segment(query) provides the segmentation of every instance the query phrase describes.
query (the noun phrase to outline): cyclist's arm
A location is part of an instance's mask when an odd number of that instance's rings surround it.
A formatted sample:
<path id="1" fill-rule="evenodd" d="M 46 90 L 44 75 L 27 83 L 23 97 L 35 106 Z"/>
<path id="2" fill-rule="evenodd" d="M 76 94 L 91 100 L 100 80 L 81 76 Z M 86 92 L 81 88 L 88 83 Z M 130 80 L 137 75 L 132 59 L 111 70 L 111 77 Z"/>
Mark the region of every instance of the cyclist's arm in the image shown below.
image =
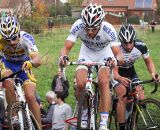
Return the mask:
<path id="1" fill-rule="evenodd" d="M 39 67 L 41 64 L 41 60 L 40 56 L 38 52 L 30 52 L 30 55 L 29 53 L 31 61 L 33 66 L 35 67 Z"/>
<path id="2" fill-rule="evenodd" d="M 111 48 L 113 53 L 116 58 L 118 62 L 118 64 L 122 65 L 123 63 L 124 65 L 124 60 L 119 46 L 112 46 Z"/>
<path id="3" fill-rule="evenodd" d="M 60 56 L 64 56 L 69 54 L 70 51 L 74 45 L 74 42 L 70 41 L 71 40 L 66 40 L 63 48 L 61 49 Z"/>
<path id="4" fill-rule="evenodd" d="M 133 82 L 131 80 L 126 77 L 120 76 L 118 72 L 118 67 L 117 65 L 114 69 L 114 79 L 118 81 L 124 85 L 124 86 L 128 86 L 129 84 L 129 83 Z"/>
<path id="5" fill-rule="evenodd" d="M 151 57 L 149 55 L 148 57 L 144 59 L 146 65 L 148 70 L 152 77 L 153 79 L 156 74 L 156 72 L 154 64 Z"/>
<path id="6" fill-rule="evenodd" d="M 118 66 L 115 66 L 113 70 L 114 72 L 114 79 L 120 82 L 122 77 L 122 76 L 119 75 L 118 70 Z"/>

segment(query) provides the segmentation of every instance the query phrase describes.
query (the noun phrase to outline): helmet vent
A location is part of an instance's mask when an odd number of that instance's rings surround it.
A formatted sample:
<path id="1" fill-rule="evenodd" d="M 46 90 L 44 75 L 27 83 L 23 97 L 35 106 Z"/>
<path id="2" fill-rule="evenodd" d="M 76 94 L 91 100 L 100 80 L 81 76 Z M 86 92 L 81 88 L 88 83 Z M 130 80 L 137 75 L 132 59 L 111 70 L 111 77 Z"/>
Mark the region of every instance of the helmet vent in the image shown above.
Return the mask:
<path id="1" fill-rule="evenodd" d="M 90 4 L 85 8 L 84 8 L 81 15 L 82 15 L 82 20 L 84 24 L 89 26 L 90 27 L 96 27 L 101 24 L 104 19 L 105 15 L 103 10 L 101 6 L 99 4 L 99 6 L 95 4 Z"/>

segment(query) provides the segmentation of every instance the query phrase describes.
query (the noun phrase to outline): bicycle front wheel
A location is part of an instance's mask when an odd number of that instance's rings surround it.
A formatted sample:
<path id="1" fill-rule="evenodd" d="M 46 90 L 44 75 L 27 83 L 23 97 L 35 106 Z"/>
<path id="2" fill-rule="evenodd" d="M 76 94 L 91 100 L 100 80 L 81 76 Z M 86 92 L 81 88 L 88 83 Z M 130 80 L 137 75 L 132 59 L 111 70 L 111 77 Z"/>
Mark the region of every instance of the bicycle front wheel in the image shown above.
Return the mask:
<path id="1" fill-rule="evenodd" d="M 27 113 L 25 109 L 20 102 L 15 102 L 14 104 L 13 102 L 11 109 L 9 117 L 10 117 L 11 130 L 41 130 L 35 118 L 31 112 L 29 110 L 29 115 L 27 115 Z M 15 118 L 13 121 L 13 117 Z"/>
<path id="2" fill-rule="evenodd" d="M 95 108 L 93 104 L 94 104 L 94 100 L 92 96 L 91 98 L 91 93 L 88 91 L 83 91 L 80 98 L 78 106 L 78 117 L 77 126 L 77 130 L 82 130 L 86 129 L 89 130 L 93 129 L 91 130 L 95 130 L 97 129 L 96 122 L 96 113 Z M 83 124 L 84 120 L 83 121 L 82 116 L 84 113 L 82 112 L 87 111 L 85 115 L 85 124 Z"/>
<path id="3" fill-rule="evenodd" d="M 139 106 L 140 110 L 140 112 L 137 108 L 134 114 L 133 119 L 134 125 L 133 130 L 149 130 L 147 129 L 152 130 L 150 129 L 155 130 L 160 130 L 160 113 L 159 115 L 160 111 L 160 102 L 154 99 L 150 98 L 146 99 L 142 101 L 141 102 Z"/>

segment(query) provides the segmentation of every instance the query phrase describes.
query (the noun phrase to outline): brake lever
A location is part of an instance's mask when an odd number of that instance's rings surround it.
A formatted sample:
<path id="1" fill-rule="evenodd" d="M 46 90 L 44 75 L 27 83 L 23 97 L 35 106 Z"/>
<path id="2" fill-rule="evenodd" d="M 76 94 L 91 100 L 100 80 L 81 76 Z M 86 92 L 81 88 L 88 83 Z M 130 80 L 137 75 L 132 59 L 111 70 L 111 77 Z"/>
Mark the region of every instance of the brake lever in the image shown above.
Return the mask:
<path id="1" fill-rule="evenodd" d="M 156 81 L 155 84 L 155 89 L 150 93 L 153 94 L 157 91 L 158 87 L 158 83 Z"/>
<path id="2" fill-rule="evenodd" d="M 158 90 L 158 84 L 159 83 L 155 82 L 155 89 L 150 93 L 153 94 Z M 158 74 L 156 74 L 155 77 L 158 78 Z"/>

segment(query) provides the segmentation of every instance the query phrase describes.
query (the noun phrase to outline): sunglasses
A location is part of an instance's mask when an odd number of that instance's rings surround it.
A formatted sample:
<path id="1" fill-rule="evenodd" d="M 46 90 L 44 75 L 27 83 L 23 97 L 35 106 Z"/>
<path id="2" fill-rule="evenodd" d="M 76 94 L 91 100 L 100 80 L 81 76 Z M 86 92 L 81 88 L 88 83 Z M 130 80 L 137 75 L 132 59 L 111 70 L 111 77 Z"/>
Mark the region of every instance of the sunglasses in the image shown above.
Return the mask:
<path id="1" fill-rule="evenodd" d="M 85 27 L 84 29 L 87 31 L 92 30 L 93 31 L 99 29 L 100 26 L 96 26 L 98 27 Z"/>
<path id="2" fill-rule="evenodd" d="M 124 42 L 125 45 L 132 44 L 134 44 L 134 42 Z"/>
<path id="3" fill-rule="evenodd" d="M 15 41 L 17 38 L 17 36 L 14 37 L 10 39 L 5 39 L 8 41 Z"/>

